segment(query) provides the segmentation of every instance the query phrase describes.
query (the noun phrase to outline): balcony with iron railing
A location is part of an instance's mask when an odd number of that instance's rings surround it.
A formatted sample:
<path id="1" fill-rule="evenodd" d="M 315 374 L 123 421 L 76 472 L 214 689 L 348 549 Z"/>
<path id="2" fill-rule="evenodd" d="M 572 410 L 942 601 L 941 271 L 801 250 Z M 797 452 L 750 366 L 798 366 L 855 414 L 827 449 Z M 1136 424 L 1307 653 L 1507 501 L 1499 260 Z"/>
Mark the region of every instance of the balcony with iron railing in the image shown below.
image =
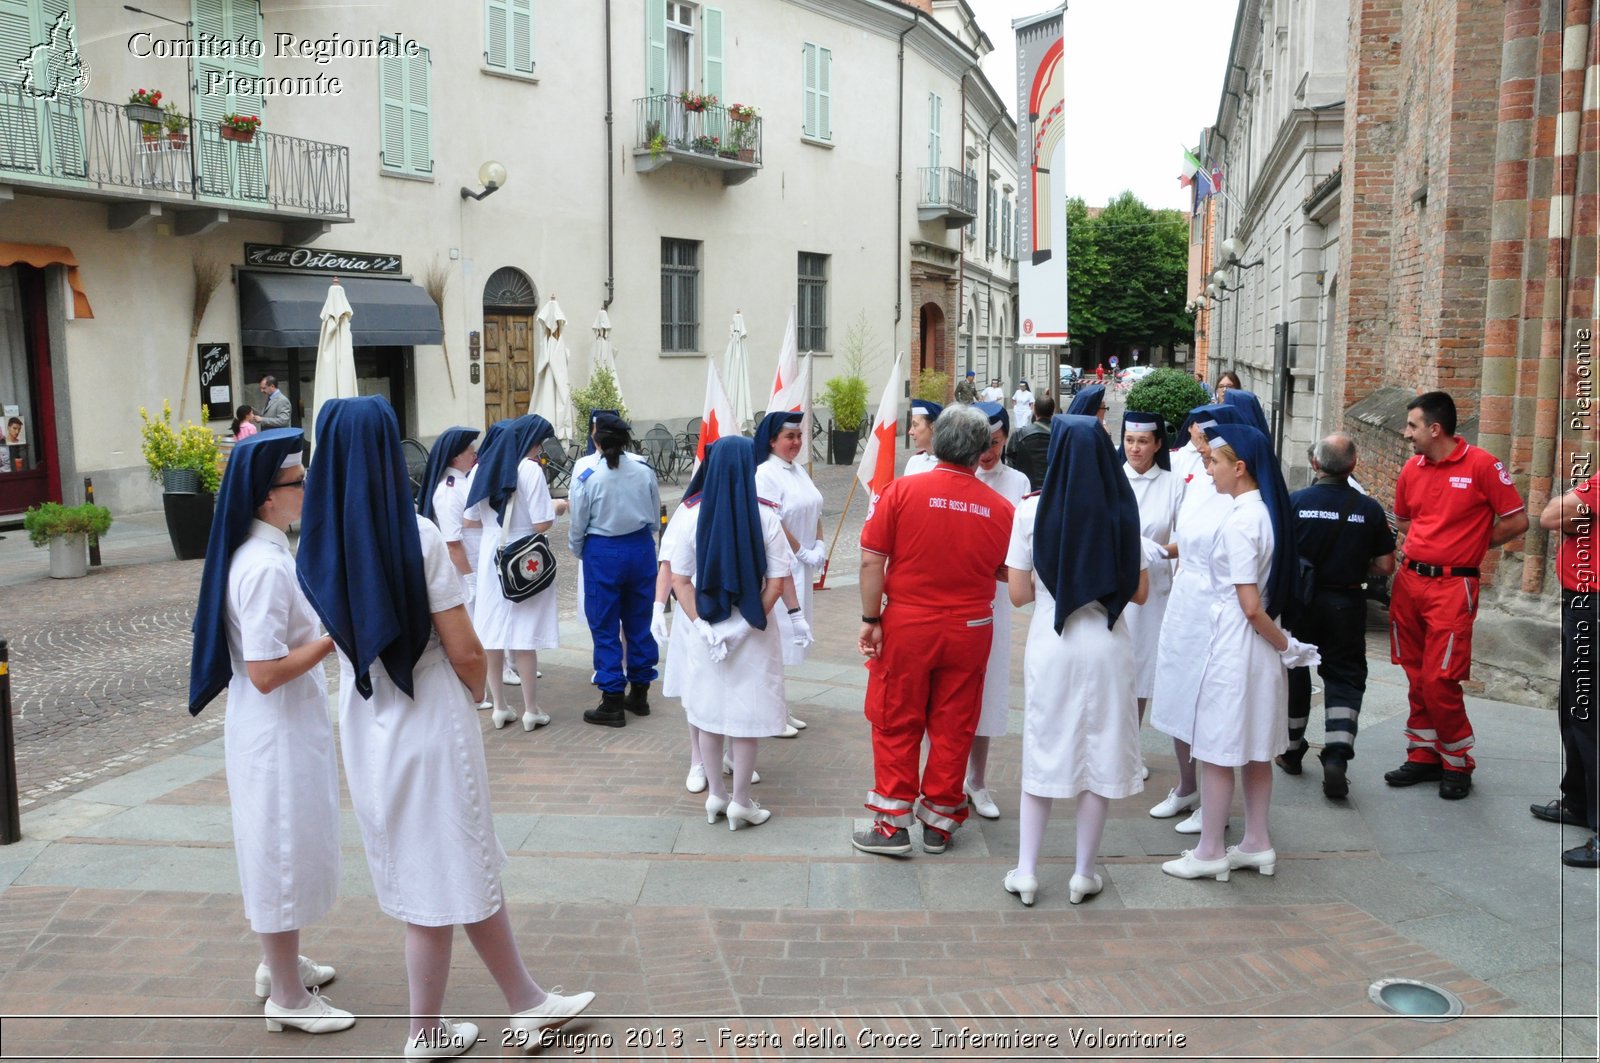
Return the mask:
<path id="1" fill-rule="evenodd" d="M 921 190 L 918 206 L 918 217 L 921 222 L 943 221 L 945 228 L 955 229 L 974 221 L 977 216 L 977 178 L 952 167 L 921 167 L 919 173 Z"/>
<path id="2" fill-rule="evenodd" d="M 182 128 L 174 130 L 130 118 L 124 105 L 78 97 L 45 98 L 34 95 L 18 82 L 0 80 L 0 193 L 22 192 L 108 202 L 108 227 L 128 228 L 159 216 L 169 216 L 178 234 L 200 233 L 236 216 L 283 222 L 286 242 L 299 242 L 325 230 L 329 224 L 351 222 L 348 147 L 257 130 L 247 142 L 227 139 L 216 121 L 182 115 Z"/>
<path id="3" fill-rule="evenodd" d="M 720 172 L 725 185 L 739 184 L 753 177 L 762 167 L 762 119 L 752 114 L 742 116 L 735 109 L 716 104 L 702 107 L 694 106 L 679 95 L 665 94 L 635 99 L 635 144 L 633 154 L 636 171 L 649 174 L 676 162 Z"/>

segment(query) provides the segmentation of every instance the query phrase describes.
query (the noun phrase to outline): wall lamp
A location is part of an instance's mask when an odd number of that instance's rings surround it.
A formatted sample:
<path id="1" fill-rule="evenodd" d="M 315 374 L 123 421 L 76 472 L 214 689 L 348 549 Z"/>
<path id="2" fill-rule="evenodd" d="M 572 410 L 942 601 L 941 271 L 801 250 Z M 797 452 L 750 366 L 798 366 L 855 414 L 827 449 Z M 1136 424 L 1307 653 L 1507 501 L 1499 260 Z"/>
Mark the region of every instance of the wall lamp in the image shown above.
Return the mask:
<path id="1" fill-rule="evenodd" d="M 1260 258 L 1252 262 L 1242 262 L 1245 245 L 1235 237 L 1230 237 L 1222 242 L 1219 247 L 1223 267 L 1236 266 L 1241 269 L 1248 269 L 1262 265 L 1264 260 Z"/>
<path id="2" fill-rule="evenodd" d="M 463 200 L 467 199 L 482 200 L 503 186 L 509 177 L 506 168 L 498 162 L 492 160 L 484 163 L 478 171 L 478 180 L 483 186 L 482 191 L 475 192 L 464 186 L 460 190 L 460 195 Z"/>
<path id="3" fill-rule="evenodd" d="M 1241 286 L 1228 287 L 1225 282 L 1226 277 L 1219 279 L 1213 274 L 1213 281 L 1207 285 L 1207 293 L 1215 300 L 1221 300 L 1221 293 L 1232 292 L 1239 290 Z"/>

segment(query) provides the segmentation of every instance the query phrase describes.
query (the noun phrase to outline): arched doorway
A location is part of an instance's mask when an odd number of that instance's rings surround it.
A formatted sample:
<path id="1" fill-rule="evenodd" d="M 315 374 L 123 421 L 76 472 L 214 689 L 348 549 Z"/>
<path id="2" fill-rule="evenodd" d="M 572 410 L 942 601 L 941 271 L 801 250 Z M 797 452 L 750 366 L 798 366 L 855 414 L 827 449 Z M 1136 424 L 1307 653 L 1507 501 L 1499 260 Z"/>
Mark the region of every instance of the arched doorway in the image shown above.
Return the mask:
<path id="1" fill-rule="evenodd" d="M 923 303 L 919 313 L 919 331 L 918 370 L 944 371 L 947 361 L 945 347 L 946 318 L 943 310 L 936 302 Z"/>
<path id="2" fill-rule="evenodd" d="M 483 296 L 483 322 L 484 396 L 486 425 L 526 413 L 529 407 L 533 374 L 533 327 L 538 301 L 536 288 L 525 273 L 508 265 L 496 270 L 485 284 Z"/>

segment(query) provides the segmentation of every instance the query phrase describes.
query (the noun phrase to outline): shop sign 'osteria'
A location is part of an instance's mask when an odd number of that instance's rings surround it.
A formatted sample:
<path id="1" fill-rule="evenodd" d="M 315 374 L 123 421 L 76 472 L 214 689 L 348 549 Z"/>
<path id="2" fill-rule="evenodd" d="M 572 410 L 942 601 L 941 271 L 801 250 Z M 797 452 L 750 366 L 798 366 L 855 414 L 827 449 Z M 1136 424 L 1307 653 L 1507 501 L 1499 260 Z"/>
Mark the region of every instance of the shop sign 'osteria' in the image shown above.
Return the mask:
<path id="1" fill-rule="evenodd" d="M 292 269 L 310 272 L 326 272 L 353 275 L 397 275 L 401 273 L 401 257 L 397 255 L 371 253 L 307 247 L 245 243 L 244 248 L 245 262 L 248 266 Z"/>

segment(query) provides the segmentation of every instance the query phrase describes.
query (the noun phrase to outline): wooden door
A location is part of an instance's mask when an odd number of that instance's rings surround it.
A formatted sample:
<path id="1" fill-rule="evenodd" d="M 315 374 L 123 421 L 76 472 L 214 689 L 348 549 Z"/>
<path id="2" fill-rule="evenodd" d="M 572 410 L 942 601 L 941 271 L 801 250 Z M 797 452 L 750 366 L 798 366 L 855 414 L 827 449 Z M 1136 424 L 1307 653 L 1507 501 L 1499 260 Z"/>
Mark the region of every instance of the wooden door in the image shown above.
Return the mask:
<path id="1" fill-rule="evenodd" d="M 533 338 L 534 318 L 531 313 L 500 313 L 486 311 L 484 316 L 483 345 L 486 425 L 501 420 L 521 416 L 529 411 L 533 376 Z"/>

